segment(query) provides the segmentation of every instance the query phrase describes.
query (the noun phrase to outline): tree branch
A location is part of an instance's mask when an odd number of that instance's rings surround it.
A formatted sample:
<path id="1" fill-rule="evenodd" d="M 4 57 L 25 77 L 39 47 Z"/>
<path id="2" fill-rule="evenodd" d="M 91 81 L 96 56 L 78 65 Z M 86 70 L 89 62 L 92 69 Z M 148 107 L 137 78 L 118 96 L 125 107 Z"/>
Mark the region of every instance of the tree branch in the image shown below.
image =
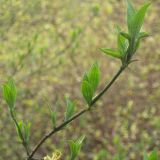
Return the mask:
<path id="1" fill-rule="evenodd" d="M 70 123 L 74 120 L 78 118 L 85 113 L 91 109 L 92 107 L 104 94 L 112 85 L 115 81 L 125 69 L 127 66 L 128 65 L 123 66 L 123 64 L 115 75 L 111 80 L 98 95 L 94 97 L 91 104 L 88 108 L 84 109 L 73 116 L 73 117 L 59 125 L 59 126 L 55 128 L 42 138 L 35 147 L 32 151 L 30 155 L 29 157 L 28 155 L 28 160 L 32 160 L 34 158 L 32 158 L 34 155 L 44 142 L 54 134 L 57 132 L 59 132 L 61 130 Z"/>

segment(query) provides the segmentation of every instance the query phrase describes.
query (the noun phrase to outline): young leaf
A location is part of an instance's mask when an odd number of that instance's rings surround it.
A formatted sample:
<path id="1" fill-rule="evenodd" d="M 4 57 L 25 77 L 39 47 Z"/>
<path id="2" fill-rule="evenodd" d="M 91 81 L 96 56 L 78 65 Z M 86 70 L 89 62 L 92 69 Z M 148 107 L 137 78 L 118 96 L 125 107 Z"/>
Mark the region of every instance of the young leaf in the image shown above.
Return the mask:
<path id="1" fill-rule="evenodd" d="M 68 99 L 70 98 L 66 98 L 67 107 L 65 115 L 65 121 L 69 120 L 73 115 L 74 113 L 75 108 L 75 104 L 70 100 Z"/>
<path id="2" fill-rule="evenodd" d="M 78 146 L 82 145 L 83 140 L 84 142 L 85 136 L 84 135 L 80 137 L 80 138 L 75 141 L 77 145 L 80 145 Z"/>
<path id="3" fill-rule="evenodd" d="M 148 160 L 148 156 L 146 152 L 144 152 L 143 159 L 144 160 Z"/>
<path id="4" fill-rule="evenodd" d="M 24 123 L 23 126 L 24 130 L 23 131 L 25 142 L 28 146 L 29 143 L 30 135 L 30 128 L 31 124 L 29 123 Z"/>
<path id="5" fill-rule="evenodd" d="M 138 37 L 135 44 L 135 51 L 139 48 L 140 44 L 140 40 L 143 38 L 145 38 L 149 36 L 149 34 L 144 32 L 140 32 L 138 35 Z"/>
<path id="6" fill-rule="evenodd" d="M 138 36 L 138 40 L 139 39 L 145 38 L 149 36 L 149 34 L 145 32 L 140 32 Z"/>
<path id="7" fill-rule="evenodd" d="M 51 120 L 53 128 L 57 127 L 56 126 L 56 112 L 55 112 L 51 110 L 50 109 Z"/>
<path id="8" fill-rule="evenodd" d="M 15 126 L 17 127 L 16 128 L 18 133 L 19 139 L 23 141 L 23 133 L 22 135 L 23 129 L 23 122 L 21 121 L 17 123 L 19 124 Z"/>
<path id="9" fill-rule="evenodd" d="M 93 64 L 93 65 L 87 75 L 88 79 L 88 81 L 91 85 L 94 92 L 95 92 L 96 89 L 99 83 L 100 79 L 100 72 L 99 67 L 97 63 Z"/>
<path id="10" fill-rule="evenodd" d="M 93 4 L 91 10 L 92 8 L 92 11 L 95 16 L 99 13 L 100 9 L 100 7 L 98 3 L 97 4 Z"/>
<path id="11" fill-rule="evenodd" d="M 88 73 L 86 72 L 83 77 L 83 81 L 85 81 L 89 82 L 88 75 Z"/>
<path id="12" fill-rule="evenodd" d="M 126 0 L 127 6 L 127 18 L 128 30 L 130 34 L 132 31 L 132 22 L 134 18 L 136 12 L 130 1 L 131 0 Z"/>
<path id="13" fill-rule="evenodd" d="M 117 58 L 121 59 L 122 57 L 121 53 L 118 51 L 116 51 L 112 49 L 104 48 L 99 49 L 106 54 L 111 56 Z"/>
<path id="14" fill-rule="evenodd" d="M 147 10 L 150 5 L 150 3 L 146 3 L 148 4 L 143 5 L 136 13 L 131 23 L 131 35 L 136 37 L 139 33 L 144 22 L 145 15 Z"/>
<path id="15" fill-rule="evenodd" d="M 52 111 L 51 106 L 48 102 L 47 104 L 49 108 L 51 120 L 53 128 L 57 127 L 56 126 L 56 112 L 54 111 Z"/>
<path id="16" fill-rule="evenodd" d="M 118 34 L 118 41 L 117 39 L 118 43 L 118 47 L 120 54 L 121 52 L 121 56 L 122 58 L 125 54 L 127 49 L 127 45 L 126 40 L 119 32 Z"/>
<path id="17" fill-rule="evenodd" d="M 117 38 L 118 51 L 120 52 L 122 58 L 123 57 L 124 57 L 125 54 L 127 49 L 127 45 L 126 38 L 125 37 L 121 35 L 121 29 L 117 24 L 116 30 L 117 28 L 117 35 L 118 33 Z"/>
<path id="18" fill-rule="evenodd" d="M 17 125 L 16 126 L 16 127 L 19 137 L 22 142 L 24 141 L 27 146 L 29 144 L 30 134 L 30 125 L 31 127 L 30 123 L 25 123 L 21 121 L 17 123 L 19 124 Z"/>
<path id="19" fill-rule="evenodd" d="M 16 87 L 13 80 L 11 78 L 5 85 L 4 83 L 3 90 L 3 94 L 4 98 L 10 109 L 13 109 L 14 108 L 16 99 L 17 93 Z"/>
<path id="20" fill-rule="evenodd" d="M 107 158 L 108 153 L 107 152 L 106 150 L 100 150 L 97 154 L 95 158 L 95 160 L 106 160 Z"/>
<path id="21" fill-rule="evenodd" d="M 82 31 L 82 29 L 80 28 L 76 28 L 78 29 L 74 29 L 71 33 L 71 41 L 73 42 L 77 39 L 79 35 Z"/>
<path id="22" fill-rule="evenodd" d="M 79 153 L 81 149 L 82 144 L 83 140 L 84 142 L 85 136 L 83 136 L 78 139 L 74 141 L 73 140 L 69 141 L 70 150 L 71 152 L 71 156 L 70 160 L 75 160 Z"/>
<path id="23" fill-rule="evenodd" d="M 92 86 L 88 83 L 90 82 L 88 82 L 84 80 L 85 81 L 82 81 L 81 89 L 83 96 L 90 107 L 90 103 L 91 104 L 94 93 Z"/>
<path id="24" fill-rule="evenodd" d="M 152 151 L 148 159 L 149 160 L 158 160 L 158 153 L 156 149 Z"/>
<path id="25" fill-rule="evenodd" d="M 125 38 L 129 40 L 130 40 L 130 35 L 128 33 L 124 32 L 120 32 L 121 35 Z"/>

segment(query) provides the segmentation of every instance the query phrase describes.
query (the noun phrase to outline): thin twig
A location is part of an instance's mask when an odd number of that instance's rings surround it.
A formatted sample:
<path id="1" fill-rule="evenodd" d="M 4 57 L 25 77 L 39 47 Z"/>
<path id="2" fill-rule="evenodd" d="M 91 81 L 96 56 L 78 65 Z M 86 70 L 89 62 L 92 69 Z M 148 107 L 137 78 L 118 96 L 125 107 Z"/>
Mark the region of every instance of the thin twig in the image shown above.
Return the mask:
<path id="1" fill-rule="evenodd" d="M 21 141 L 22 139 L 22 144 L 24 147 L 26 151 L 28 157 L 30 155 L 29 150 L 25 142 L 22 132 L 20 130 L 19 135 L 20 133 L 22 138 Z M 14 121 L 15 124 L 18 129 L 19 127 L 19 125 L 16 118 L 13 110 L 11 109 L 10 113 L 13 121 Z"/>
<path id="2" fill-rule="evenodd" d="M 49 133 L 42 138 L 32 151 L 29 157 L 28 156 L 28 160 L 31 160 L 34 155 L 36 152 L 44 142 L 54 134 L 57 132 L 58 132 L 64 128 L 67 124 L 71 123 L 71 122 L 79 117 L 88 111 L 92 108 L 91 106 L 93 106 L 104 94 L 112 85 L 115 81 L 117 79 L 127 66 L 128 65 L 124 66 L 120 67 L 120 68 L 113 78 L 112 79 L 99 94 L 95 97 L 94 97 L 90 106 L 90 107 L 89 107 L 85 109 L 84 109 L 76 114 L 71 118 L 67 121 L 63 122 L 62 124 L 55 128 Z"/>
<path id="3" fill-rule="evenodd" d="M 109 84 L 107 84 L 103 90 L 96 96 L 94 97 L 92 101 L 91 106 L 95 104 L 104 94 L 112 85 L 119 76 L 123 71 L 126 67 L 127 66 L 122 66 L 122 68 L 121 66 L 119 70 L 112 79 Z"/>

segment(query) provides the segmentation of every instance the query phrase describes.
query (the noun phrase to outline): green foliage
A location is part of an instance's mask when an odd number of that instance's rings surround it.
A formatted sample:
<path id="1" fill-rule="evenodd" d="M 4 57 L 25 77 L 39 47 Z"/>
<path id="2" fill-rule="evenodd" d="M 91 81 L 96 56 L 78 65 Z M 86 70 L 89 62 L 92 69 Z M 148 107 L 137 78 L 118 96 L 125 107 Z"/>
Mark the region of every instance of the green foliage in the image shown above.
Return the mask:
<path id="1" fill-rule="evenodd" d="M 130 16 L 127 17 L 128 25 L 128 29 L 131 36 L 131 37 L 135 37 L 133 38 L 137 37 L 137 36 L 139 33 L 141 29 L 144 22 L 145 15 L 147 10 L 150 5 L 150 3 L 148 3 L 144 5 L 138 10 L 139 11 L 133 12 L 133 8 L 132 10 L 130 6 L 129 8 L 130 4 L 128 7 L 128 16 L 129 15 L 131 16 L 129 17 Z M 130 12 L 132 12 L 131 15 L 130 15 Z"/>
<path id="2" fill-rule="evenodd" d="M 50 104 L 48 102 L 47 104 L 49 108 L 51 121 L 53 128 L 57 127 L 56 126 L 56 120 L 57 116 L 55 111 L 53 111 Z"/>
<path id="3" fill-rule="evenodd" d="M 128 47 L 128 41 L 130 38 L 130 36 L 126 33 L 121 32 L 121 29 L 118 25 L 117 28 L 117 32 L 118 36 L 117 34 L 117 40 L 118 52 L 119 52 L 121 56 L 121 60 L 123 61 L 123 56 L 124 58 Z"/>
<path id="4" fill-rule="evenodd" d="M 145 32 L 140 32 L 138 35 L 135 47 L 135 52 L 137 50 L 140 44 L 140 40 L 149 36 L 149 34 Z"/>
<path id="5" fill-rule="evenodd" d="M 13 80 L 11 79 L 10 78 L 6 84 L 4 84 L 3 89 L 3 94 L 4 98 L 6 101 L 9 107 L 9 109 L 11 117 L 15 124 L 19 138 L 21 141 L 27 152 L 28 152 L 27 146 L 29 145 L 30 133 L 30 123 L 25 123 L 21 121 L 19 122 L 18 123 L 15 115 L 15 111 L 14 109 L 16 100 L 17 92 L 16 87 Z"/>
<path id="6" fill-rule="evenodd" d="M 145 38 L 149 36 L 149 34 L 145 32 L 140 32 L 138 36 L 138 39 Z"/>
<path id="7" fill-rule="evenodd" d="M 121 59 L 122 57 L 121 53 L 118 51 L 112 49 L 106 48 L 101 48 L 100 50 L 106 54 L 107 55 L 109 55 L 113 57 Z"/>
<path id="8" fill-rule="evenodd" d="M 71 41 L 74 43 L 80 34 L 81 32 L 82 34 L 82 29 L 80 28 L 76 29 L 74 29 L 71 33 Z"/>
<path id="9" fill-rule="evenodd" d="M 121 35 L 125 38 L 129 40 L 131 39 L 129 38 L 131 38 L 129 34 L 125 32 L 120 32 Z"/>
<path id="10" fill-rule="evenodd" d="M 118 48 L 117 50 L 105 48 L 103 48 L 99 49 L 107 55 L 120 59 L 122 62 L 123 64 L 123 60 L 126 54 L 128 46 L 128 41 L 130 38 L 130 37 L 127 33 L 123 32 L 121 32 L 121 30 L 119 26 L 117 26 L 117 35 L 118 33 L 117 38 L 117 44 Z"/>
<path id="11" fill-rule="evenodd" d="M 57 127 L 56 126 L 56 112 L 51 110 L 50 108 L 50 112 L 51 120 L 53 128 Z"/>
<path id="12" fill-rule="evenodd" d="M 82 144 L 83 140 L 84 142 L 85 136 L 82 136 L 76 140 L 73 141 L 72 139 L 69 143 L 70 149 L 71 154 L 70 159 L 71 160 L 75 160 L 77 157 L 81 149 Z"/>
<path id="13" fill-rule="evenodd" d="M 99 11 L 100 11 L 100 7 L 98 3 L 97 5 L 96 3 L 92 5 L 92 11 L 94 15 L 98 15 Z"/>
<path id="14" fill-rule="evenodd" d="M 15 104 L 16 100 L 17 92 L 16 87 L 13 80 L 11 79 L 9 79 L 8 82 L 3 85 L 3 94 L 4 98 L 10 109 L 14 109 Z"/>
<path id="15" fill-rule="evenodd" d="M 74 113 L 75 108 L 75 104 L 68 98 L 66 98 L 66 102 L 67 106 L 65 114 L 65 121 L 69 120 L 73 115 Z"/>
<path id="16" fill-rule="evenodd" d="M 97 153 L 96 158 L 95 156 L 94 160 L 106 160 L 107 158 L 107 154 L 108 154 L 106 150 L 101 150 L 101 151 Z"/>
<path id="17" fill-rule="evenodd" d="M 144 154 L 144 156 L 143 160 L 158 160 L 158 153 L 157 149 L 155 149 L 149 154 L 151 155 L 147 155 L 146 151 Z"/>
<path id="18" fill-rule="evenodd" d="M 99 67 L 97 63 L 94 63 L 91 68 L 89 72 L 87 72 L 85 78 L 84 76 L 84 80 L 88 82 L 91 86 L 94 92 L 95 92 L 99 83 L 100 79 L 100 72 Z"/>
<path id="19" fill-rule="evenodd" d="M 89 71 L 84 74 L 82 82 L 81 89 L 83 96 L 90 107 L 92 100 L 92 99 L 98 86 L 100 79 L 100 72 L 99 67 L 97 63 L 94 63 Z"/>
<path id="20" fill-rule="evenodd" d="M 31 124 L 29 123 L 25 123 L 21 121 L 19 123 L 18 121 L 17 130 L 18 134 L 20 139 L 21 139 L 22 143 L 25 143 L 25 145 L 29 145 L 30 133 L 30 128 Z"/>
<path id="21" fill-rule="evenodd" d="M 92 96 L 93 98 L 94 92 L 92 86 L 91 87 L 90 83 L 86 82 L 88 81 L 83 80 L 81 85 L 81 89 L 83 96 L 90 107 L 92 100 Z"/>
<path id="22" fill-rule="evenodd" d="M 121 31 L 120 27 L 119 26 L 117 27 L 118 33 L 118 49 L 116 50 L 104 48 L 101 49 L 102 52 L 106 53 L 106 54 L 116 58 L 119 58 L 124 66 L 128 65 L 132 60 L 131 59 L 133 55 L 136 51 L 139 46 L 140 42 L 140 38 L 141 39 L 148 36 L 148 34 L 143 32 L 140 32 L 143 24 L 144 22 L 145 15 L 147 10 L 150 5 L 150 3 L 143 5 L 137 12 L 134 8 L 130 1 L 131 0 L 126 0 L 127 6 L 127 19 L 128 33 Z"/>
<path id="23" fill-rule="evenodd" d="M 131 0 L 126 0 L 127 4 L 127 20 L 128 30 L 131 34 L 132 26 L 132 22 L 134 18 L 136 12 L 133 6 L 130 1 Z"/>

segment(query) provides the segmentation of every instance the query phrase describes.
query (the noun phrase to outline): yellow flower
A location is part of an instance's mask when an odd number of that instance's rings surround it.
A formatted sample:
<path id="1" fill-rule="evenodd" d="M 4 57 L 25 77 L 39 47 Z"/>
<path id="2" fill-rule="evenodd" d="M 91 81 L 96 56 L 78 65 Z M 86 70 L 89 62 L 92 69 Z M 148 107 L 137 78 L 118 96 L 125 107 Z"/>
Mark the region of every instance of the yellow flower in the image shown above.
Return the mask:
<path id="1" fill-rule="evenodd" d="M 44 157 L 44 160 L 60 160 L 61 156 L 61 152 L 57 150 L 57 151 L 54 152 L 51 157 L 49 156 Z"/>

